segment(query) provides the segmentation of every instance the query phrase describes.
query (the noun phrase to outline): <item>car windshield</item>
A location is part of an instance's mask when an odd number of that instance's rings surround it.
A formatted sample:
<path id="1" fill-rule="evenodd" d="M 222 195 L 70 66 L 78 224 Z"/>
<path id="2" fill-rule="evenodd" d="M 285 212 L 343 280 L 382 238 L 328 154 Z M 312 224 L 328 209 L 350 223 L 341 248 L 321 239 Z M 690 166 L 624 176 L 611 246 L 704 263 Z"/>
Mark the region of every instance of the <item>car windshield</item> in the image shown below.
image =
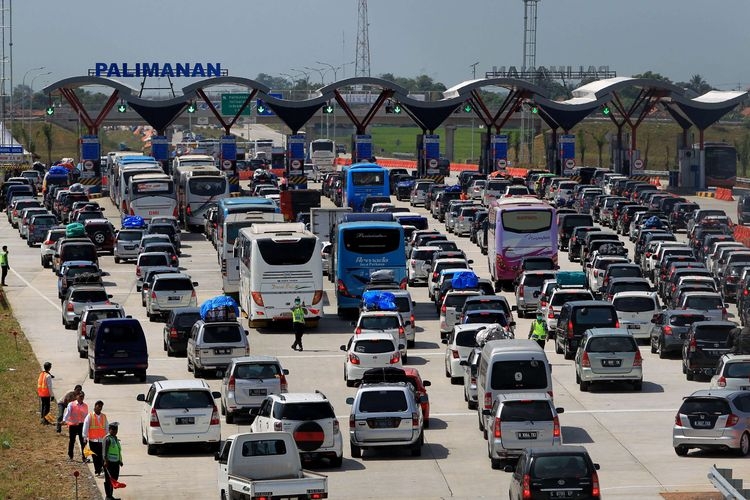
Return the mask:
<path id="1" fill-rule="evenodd" d="M 92 323 L 99 320 L 120 318 L 123 317 L 121 310 L 113 309 L 115 310 L 93 310 L 89 311 L 86 315 L 86 323 Z"/>
<path id="2" fill-rule="evenodd" d="M 637 296 L 635 297 L 618 297 L 614 299 L 613 304 L 618 311 L 627 312 L 639 312 L 652 311 L 658 308 L 655 299 L 652 297 L 641 297 Z"/>
<path id="3" fill-rule="evenodd" d="M 280 377 L 281 373 L 278 364 L 274 363 L 247 363 L 243 364 L 238 364 L 235 369 L 233 374 L 235 378 L 244 380 L 255 379 L 267 379 Z"/>
<path id="4" fill-rule="evenodd" d="M 359 411 L 364 413 L 397 412 L 403 412 L 408 410 L 408 403 L 405 393 L 401 390 L 369 390 L 362 393 L 359 402 Z"/>
<path id="5" fill-rule="evenodd" d="M 712 342 L 725 343 L 728 339 L 730 333 L 735 327 L 732 325 L 711 325 L 709 326 L 697 326 L 695 329 L 695 338 L 698 340 Z"/>
<path id="6" fill-rule="evenodd" d="M 613 307 L 584 307 L 576 309 L 575 313 L 575 319 L 574 324 L 581 325 L 610 325 L 615 323 L 616 319 L 616 313 Z"/>
<path id="7" fill-rule="evenodd" d="M 451 294 L 446 297 L 444 303 L 444 307 L 450 307 L 454 308 L 458 310 L 462 309 L 465 302 L 471 295 L 461 294 Z"/>
<path id="8" fill-rule="evenodd" d="M 502 326 L 507 326 L 508 322 L 504 313 L 500 311 L 496 312 L 480 311 L 482 312 L 472 312 L 466 315 L 464 322 L 465 324 L 488 323 L 494 323 L 499 324 Z"/>
<path id="9" fill-rule="evenodd" d="M 169 260 L 167 256 L 163 255 L 141 255 L 138 261 L 138 266 L 166 266 L 169 264 Z"/>
<path id="10" fill-rule="evenodd" d="M 610 292 L 613 295 L 620 292 L 628 292 L 632 291 L 645 292 L 651 292 L 651 286 L 648 282 L 642 281 L 644 282 L 633 282 L 613 283 Z"/>
<path id="11" fill-rule="evenodd" d="M 548 375 L 546 365 L 543 361 L 531 360 L 496 361 L 493 366 L 490 385 L 493 390 L 537 390 L 546 388 L 548 384 Z"/>
<path id="12" fill-rule="evenodd" d="M 500 417 L 501 421 L 517 422 L 536 421 L 550 421 L 553 417 L 552 411 L 549 403 L 545 400 L 526 400 L 522 401 L 506 401 L 503 405 Z"/>
<path id="13" fill-rule="evenodd" d="M 638 349 L 632 337 L 613 337 L 597 337 L 593 338 L 588 342 L 586 350 L 591 353 L 620 352 L 634 352 Z"/>
<path id="14" fill-rule="evenodd" d="M 210 392 L 205 390 L 176 390 L 172 391 L 163 391 L 158 394 L 154 407 L 157 409 L 192 409 L 213 407 L 214 403 Z"/>
<path id="15" fill-rule="evenodd" d="M 525 275 L 522 282 L 524 287 L 530 287 L 539 288 L 543 283 L 546 280 L 555 278 L 555 275 L 552 273 L 544 274 L 529 274 Z"/>
<path id="16" fill-rule="evenodd" d="M 155 281 L 153 290 L 158 291 L 167 290 L 172 291 L 189 291 L 193 290 L 192 282 L 188 279 L 175 279 L 170 278 L 166 279 L 159 279 Z"/>
<path id="17" fill-rule="evenodd" d="M 553 306 L 561 305 L 571 301 L 588 300 L 594 300 L 590 292 L 581 292 L 579 293 L 556 293 L 552 298 L 550 304 Z"/>
<path id="18" fill-rule="evenodd" d="M 725 365 L 724 375 L 725 377 L 746 379 L 750 377 L 750 362 L 746 361 L 742 361 L 740 362 L 732 362 Z"/>
<path id="19" fill-rule="evenodd" d="M 387 316 L 365 316 L 361 318 L 360 324 L 360 328 L 370 330 L 377 330 L 396 329 L 400 326 L 398 317 L 389 315 Z"/>
<path id="20" fill-rule="evenodd" d="M 142 231 L 127 231 L 123 230 L 118 233 L 118 240 L 123 241 L 130 241 L 128 242 L 140 241 L 143 235 Z"/>
<path id="21" fill-rule="evenodd" d="M 274 406 L 274 418 L 281 420 L 288 420 L 307 421 L 334 418 L 336 417 L 331 406 L 328 402 L 321 401 L 319 402 L 306 402 L 279 404 Z"/>
<path id="22" fill-rule="evenodd" d="M 724 306 L 721 297 L 705 296 L 692 296 L 686 298 L 684 304 L 687 308 L 707 311 L 714 309 L 722 309 Z"/>
<path id="23" fill-rule="evenodd" d="M 710 415 L 724 415 L 730 413 L 730 408 L 727 401 L 719 398 L 699 397 L 688 397 L 683 402 L 680 408 L 679 413 L 688 415 L 696 413 L 706 413 Z"/>
<path id="24" fill-rule="evenodd" d="M 232 343 L 241 342 L 243 333 L 239 325 L 216 325 L 206 324 L 203 336 L 203 341 L 206 343 Z"/>
<path id="25" fill-rule="evenodd" d="M 411 302 L 410 297 L 406 296 L 395 296 L 395 302 L 397 309 L 400 313 L 411 312 Z"/>
<path id="26" fill-rule="evenodd" d="M 456 334 L 455 341 L 456 345 L 463 347 L 472 347 L 476 346 L 476 336 L 477 332 L 474 330 L 463 330 L 465 331 L 460 331 Z"/>
<path id="27" fill-rule="evenodd" d="M 676 315 L 670 317 L 670 325 L 675 326 L 688 326 L 695 322 L 704 321 L 705 317 L 701 315 Z"/>
<path id="28" fill-rule="evenodd" d="M 574 455 L 557 454 L 553 455 L 536 457 L 533 462 L 532 475 L 537 480 L 571 478 L 582 478 L 589 475 L 589 469 L 586 461 L 583 455 Z"/>
<path id="29" fill-rule="evenodd" d="M 71 295 L 71 302 L 104 302 L 108 300 L 107 294 L 105 290 L 74 290 Z"/>
<path id="30" fill-rule="evenodd" d="M 357 341 L 354 347 L 354 352 L 368 354 L 378 354 L 392 352 L 396 349 L 395 348 L 392 340 L 386 339 L 368 339 Z"/>
<path id="31" fill-rule="evenodd" d="M 415 260 L 427 261 L 432 259 L 432 255 L 438 250 L 414 250 L 412 254 L 411 258 Z"/>
<path id="32" fill-rule="evenodd" d="M 196 312 L 197 313 L 190 313 L 178 314 L 173 324 L 179 328 L 190 328 L 200 319 L 200 313 Z"/>
<path id="33" fill-rule="evenodd" d="M 635 267 L 624 267 L 616 266 L 608 270 L 608 274 L 611 278 L 628 277 L 641 277 L 641 272 L 639 268 Z"/>
<path id="34" fill-rule="evenodd" d="M 506 313 L 511 312 L 506 309 L 505 305 L 502 301 L 498 300 L 476 300 L 468 301 L 468 299 L 464 305 L 464 312 L 467 312 L 475 310 L 496 310 L 505 311 Z"/>

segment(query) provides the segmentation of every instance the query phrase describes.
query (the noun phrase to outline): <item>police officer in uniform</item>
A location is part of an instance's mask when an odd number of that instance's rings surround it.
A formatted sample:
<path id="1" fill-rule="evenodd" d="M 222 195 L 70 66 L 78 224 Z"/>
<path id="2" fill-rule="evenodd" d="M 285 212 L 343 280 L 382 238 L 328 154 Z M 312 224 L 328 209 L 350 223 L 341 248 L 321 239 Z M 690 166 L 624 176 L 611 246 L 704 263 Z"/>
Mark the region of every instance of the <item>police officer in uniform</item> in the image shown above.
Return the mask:
<path id="1" fill-rule="evenodd" d="M 529 333 L 529 339 L 532 339 L 538 343 L 543 350 L 547 339 L 546 325 L 544 321 L 542 313 L 538 312 L 536 316 L 536 319 L 532 322 Z"/>
<path id="2" fill-rule="evenodd" d="M 120 442 L 117 436 L 119 426 L 119 422 L 113 422 L 108 425 L 109 432 L 104 439 L 103 452 L 103 457 L 104 461 L 103 468 L 105 475 L 105 500 L 120 500 L 113 496 L 113 489 L 112 480 L 119 480 L 119 473 L 120 469 L 123 465 L 122 459 L 121 446 Z"/>

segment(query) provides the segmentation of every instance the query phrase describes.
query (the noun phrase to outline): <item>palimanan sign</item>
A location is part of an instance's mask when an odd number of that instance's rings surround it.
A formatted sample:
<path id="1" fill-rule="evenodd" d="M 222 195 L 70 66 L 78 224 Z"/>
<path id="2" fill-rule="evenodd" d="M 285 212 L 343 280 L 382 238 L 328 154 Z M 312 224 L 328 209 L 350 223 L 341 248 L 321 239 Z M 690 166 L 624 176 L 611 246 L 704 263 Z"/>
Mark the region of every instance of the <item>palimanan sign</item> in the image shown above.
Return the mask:
<path id="1" fill-rule="evenodd" d="M 204 63 L 196 62 L 170 63 L 144 62 L 131 64 L 127 63 L 113 63 L 97 62 L 94 69 L 88 71 L 91 76 L 102 77 L 134 77 L 139 78 L 152 77 L 156 78 L 171 77 L 205 78 L 226 76 L 227 70 L 221 68 L 221 63 Z"/>

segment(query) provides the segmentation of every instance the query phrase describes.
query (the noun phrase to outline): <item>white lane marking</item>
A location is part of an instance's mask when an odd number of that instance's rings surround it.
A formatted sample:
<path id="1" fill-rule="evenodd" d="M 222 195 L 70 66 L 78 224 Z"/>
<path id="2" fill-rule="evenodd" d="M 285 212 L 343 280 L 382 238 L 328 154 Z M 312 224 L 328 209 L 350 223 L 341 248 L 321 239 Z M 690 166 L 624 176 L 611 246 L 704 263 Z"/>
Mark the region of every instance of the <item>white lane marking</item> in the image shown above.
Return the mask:
<path id="1" fill-rule="evenodd" d="M 637 412 L 641 413 L 658 412 L 675 412 L 675 409 L 624 409 L 620 410 L 612 409 L 607 409 L 605 410 L 591 410 L 565 411 L 565 414 L 573 414 L 614 413 L 630 413 Z M 476 417 L 478 412 L 474 411 L 475 412 L 462 412 L 430 413 L 430 417 Z M 348 418 L 348 415 L 338 417 L 336 418 Z"/>
<path id="2" fill-rule="evenodd" d="M 343 353 L 339 354 L 331 354 L 309 355 L 281 355 L 276 357 L 280 359 L 299 359 L 308 358 L 312 359 L 333 358 L 339 358 L 344 357 Z M 438 356 L 443 357 L 446 355 L 442 352 L 437 353 L 431 352 L 409 351 L 409 355 L 412 356 L 414 355 L 422 357 L 431 357 Z M 406 364 L 407 367 L 411 365 Z"/>
<path id="3" fill-rule="evenodd" d="M 59 312 L 63 312 L 60 306 L 50 299 L 38 289 L 29 282 L 18 273 L 12 267 L 10 270 L 14 275 L 40 296 L 47 302 L 55 308 Z"/>

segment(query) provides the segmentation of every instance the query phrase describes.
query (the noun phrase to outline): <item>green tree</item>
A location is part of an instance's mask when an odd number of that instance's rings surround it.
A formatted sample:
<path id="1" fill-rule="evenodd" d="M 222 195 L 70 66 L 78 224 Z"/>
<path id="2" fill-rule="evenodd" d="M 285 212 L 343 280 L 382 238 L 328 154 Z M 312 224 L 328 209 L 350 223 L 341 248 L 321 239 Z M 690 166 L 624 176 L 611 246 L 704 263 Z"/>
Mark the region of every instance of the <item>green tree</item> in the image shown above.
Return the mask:
<path id="1" fill-rule="evenodd" d="M 580 154 L 580 165 L 585 165 L 586 142 L 585 137 L 585 132 L 581 129 L 580 132 L 576 134 L 577 143 L 577 147 Z"/>
<path id="2" fill-rule="evenodd" d="M 53 129 L 52 124 L 47 122 L 48 123 L 44 123 L 41 130 L 46 148 L 47 152 L 48 165 L 51 165 L 52 161 L 52 151 L 54 143 L 53 136 Z"/>
<path id="3" fill-rule="evenodd" d="M 603 149 L 607 142 L 607 130 L 602 130 L 598 133 L 590 132 L 595 143 L 597 149 L 598 155 L 598 166 L 601 167 L 603 166 Z"/>

